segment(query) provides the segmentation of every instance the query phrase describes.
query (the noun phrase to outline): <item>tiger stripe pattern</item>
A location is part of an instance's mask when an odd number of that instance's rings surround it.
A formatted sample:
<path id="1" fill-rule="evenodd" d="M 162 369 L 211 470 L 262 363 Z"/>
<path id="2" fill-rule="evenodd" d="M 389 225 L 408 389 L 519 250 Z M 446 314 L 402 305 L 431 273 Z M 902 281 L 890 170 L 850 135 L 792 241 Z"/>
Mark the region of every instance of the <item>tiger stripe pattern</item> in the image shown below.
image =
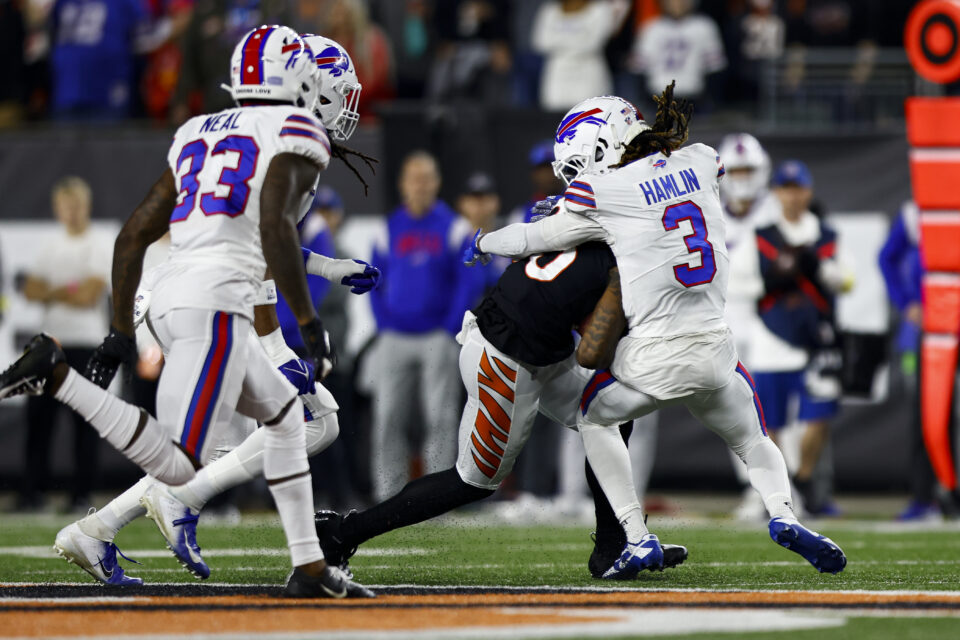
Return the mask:
<path id="1" fill-rule="evenodd" d="M 492 357 L 493 365 L 485 349 L 480 360 L 480 369 L 478 373 L 478 394 L 480 402 L 473 430 L 470 436 L 472 457 L 479 470 L 488 478 L 493 478 L 499 469 L 509 437 L 515 392 L 517 371 L 496 357 Z"/>

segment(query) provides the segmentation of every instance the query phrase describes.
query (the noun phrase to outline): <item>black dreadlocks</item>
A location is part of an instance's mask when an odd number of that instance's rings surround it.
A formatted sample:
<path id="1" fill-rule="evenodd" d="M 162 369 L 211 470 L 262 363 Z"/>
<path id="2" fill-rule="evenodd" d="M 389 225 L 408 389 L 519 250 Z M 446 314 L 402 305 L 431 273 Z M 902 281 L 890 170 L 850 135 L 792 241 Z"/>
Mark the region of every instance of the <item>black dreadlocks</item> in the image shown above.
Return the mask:
<path id="1" fill-rule="evenodd" d="M 641 132 L 628 142 L 621 160 L 615 167 L 621 167 L 656 152 L 660 152 L 667 156 L 677 149 L 687 140 L 689 122 L 693 113 L 693 106 L 685 99 L 674 100 L 673 94 L 675 86 L 675 80 L 659 95 L 654 95 L 653 99 L 657 105 L 656 119 L 650 129 Z"/>
<path id="2" fill-rule="evenodd" d="M 355 156 L 361 159 L 375 176 L 375 168 L 372 164 L 380 162 L 375 158 L 341 144 L 331 141 L 331 153 L 332 157 L 340 159 L 354 174 L 361 182 L 364 188 L 365 196 L 368 195 L 369 186 L 356 167 L 349 161 L 349 156 Z"/>

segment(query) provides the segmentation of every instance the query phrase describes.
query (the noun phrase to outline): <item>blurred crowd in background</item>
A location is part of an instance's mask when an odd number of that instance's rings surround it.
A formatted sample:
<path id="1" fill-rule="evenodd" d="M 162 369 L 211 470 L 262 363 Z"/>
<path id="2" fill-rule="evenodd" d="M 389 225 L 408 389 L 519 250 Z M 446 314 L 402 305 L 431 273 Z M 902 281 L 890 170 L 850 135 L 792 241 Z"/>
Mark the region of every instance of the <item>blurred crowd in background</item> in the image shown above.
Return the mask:
<path id="1" fill-rule="evenodd" d="M 765 64 L 783 63 L 785 84 L 799 92 L 804 82 L 807 50 L 830 48 L 850 50 L 843 76 L 852 88 L 869 81 L 880 49 L 901 46 L 904 20 L 913 2 L 857 0 L 417 0 L 0 0 L 0 127 L 13 127 L 30 120 L 117 121 L 134 118 L 177 124 L 191 115 L 231 107 L 229 96 L 218 87 L 227 80 L 228 58 L 239 35 L 262 23 L 284 23 L 305 32 L 321 33 L 343 44 L 353 58 L 363 90 L 362 113 L 369 123 L 383 104 L 394 100 L 475 101 L 493 106 L 535 107 L 562 111 L 588 96 L 614 93 L 633 100 L 659 92 L 672 77 L 677 79 L 677 94 L 698 99 L 699 111 L 734 106 L 751 108 L 761 88 Z"/>

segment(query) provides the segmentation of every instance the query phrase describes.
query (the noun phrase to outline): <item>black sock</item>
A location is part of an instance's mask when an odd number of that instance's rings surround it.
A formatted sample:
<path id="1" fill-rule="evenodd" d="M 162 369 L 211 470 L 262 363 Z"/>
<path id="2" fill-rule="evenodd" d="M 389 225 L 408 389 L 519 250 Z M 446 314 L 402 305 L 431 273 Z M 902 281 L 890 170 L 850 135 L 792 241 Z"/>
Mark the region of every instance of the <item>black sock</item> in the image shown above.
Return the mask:
<path id="1" fill-rule="evenodd" d="M 421 477 L 408 483 L 398 494 L 366 510 L 352 514 L 344 519 L 340 527 L 340 537 L 348 547 L 360 544 L 374 537 L 395 529 L 415 524 L 445 513 L 453 509 L 490 496 L 494 491 L 475 487 L 464 482 L 454 467 L 448 470 Z"/>
<path id="2" fill-rule="evenodd" d="M 585 462 L 585 471 L 587 483 L 593 496 L 595 506 L 597 546 L 611 545 L 617 549 L 622 548 L 627 541 L 622 526 L 616 517 L 592 470 L 590 463 Z M 626 444 L 632 432 L 633 423 L 629 422 L 620 426 L 620 432 Z"/>
<path id="3" fill-rule="evenodd" d="M 794 477 L 793 479 L 793 483 L 800 495 L 804 503 L 803 506 L 809 512 L 813 513 L 817 512 L 819 505 L 815 504 L 812 479 L 801 480 L 801 479 Z"/>

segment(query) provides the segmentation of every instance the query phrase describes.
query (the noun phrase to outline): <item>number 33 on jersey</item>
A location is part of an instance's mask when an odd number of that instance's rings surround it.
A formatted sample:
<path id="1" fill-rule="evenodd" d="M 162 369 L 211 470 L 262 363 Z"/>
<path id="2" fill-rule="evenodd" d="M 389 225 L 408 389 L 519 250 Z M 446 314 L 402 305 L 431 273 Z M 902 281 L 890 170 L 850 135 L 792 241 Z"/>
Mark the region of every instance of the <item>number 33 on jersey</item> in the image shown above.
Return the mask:
<path id="1" fill-rule="evenodd" d="M 189 250 L 190 255 L 221 261 L 257 279 L 261 279 L 266 267 L 261 251 L 251 251 L 251 247 L 260 247 L 260 194 L 267 170 L 273 157 L 282 153 L 292 153 L 306 157 L 317 165 L 318 171 L 326 167 L 330 159 L 330 144 L 325 129 L 313 114 L 301 107 L 266 106 L 229 109 L 213 114 L 195 117 L 185 123 L 176 133 L 167 158 L 177 183 L 178 199 L 170 219 L 172 260 L 182 251 Z"/>

